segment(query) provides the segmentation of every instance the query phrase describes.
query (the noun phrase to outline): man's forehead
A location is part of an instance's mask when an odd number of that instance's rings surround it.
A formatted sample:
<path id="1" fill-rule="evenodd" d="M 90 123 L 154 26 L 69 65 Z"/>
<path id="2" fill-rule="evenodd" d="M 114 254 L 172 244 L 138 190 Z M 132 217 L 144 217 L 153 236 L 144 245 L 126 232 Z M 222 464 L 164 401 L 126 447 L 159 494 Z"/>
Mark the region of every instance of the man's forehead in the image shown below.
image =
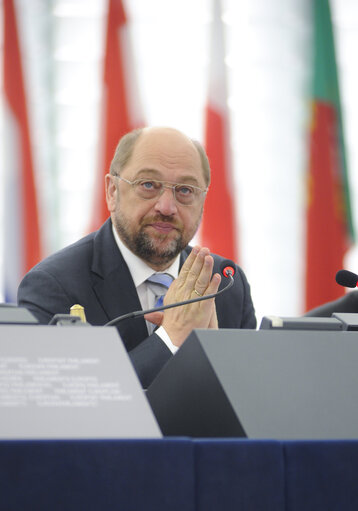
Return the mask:
<path id="1" fill-rule="evenodd" d="M 147 169 L 162 175 L 157 177 L 165 177 L 166 173 L 172 171 L 181 175 L 184 174 L 189 176 L 194 175 L 198 177 L 203 176 L 203 171 L 199 153 L 192 141 L 180 133 L 173 130 L 173 132 L 146 132 L 141 135 L 136 143 L 128 166 L 137 173 L 142 173 Z"/>
<path id="2" fill-rule="evenodd" d="M 172 129 L 158 129 L 153 128 L 149 129 L 145 129 L 136 142 L 133 153 L 135 155 L 145 154 L 149 156 L 163 155 L 169 157 L 173 156 L 178 157 L 190 157 L 194 159 L 200 158 L 197 150 L 192 141 L 187 136 L 176 130 Z"/>

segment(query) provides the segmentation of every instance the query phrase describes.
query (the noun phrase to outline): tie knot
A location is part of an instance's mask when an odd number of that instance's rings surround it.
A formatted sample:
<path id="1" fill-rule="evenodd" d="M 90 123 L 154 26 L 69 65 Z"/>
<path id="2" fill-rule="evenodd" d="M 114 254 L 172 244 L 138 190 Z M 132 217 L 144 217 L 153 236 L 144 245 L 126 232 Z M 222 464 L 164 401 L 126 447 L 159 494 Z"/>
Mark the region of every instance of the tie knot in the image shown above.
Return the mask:
<path id="1" fill-rule="evenodd" d="M 155 296 L 155 307 L 161 307 L 163 304 L 163 300 L 166 293 L 169 287 L 174 279 L 169 274 L 161 273 L 156 273 L 147 279 L 148 284 Z M 150 332 L 153 330 L 150 326 Z"/>
<path id="2" fill-rule="evenodd" d="M 171 284 L 174 278 L 170 275 L 165 273 L 154 273 L 152 276 L 147 279 L 148 282 L 162 286 L 168 289 Z"/>

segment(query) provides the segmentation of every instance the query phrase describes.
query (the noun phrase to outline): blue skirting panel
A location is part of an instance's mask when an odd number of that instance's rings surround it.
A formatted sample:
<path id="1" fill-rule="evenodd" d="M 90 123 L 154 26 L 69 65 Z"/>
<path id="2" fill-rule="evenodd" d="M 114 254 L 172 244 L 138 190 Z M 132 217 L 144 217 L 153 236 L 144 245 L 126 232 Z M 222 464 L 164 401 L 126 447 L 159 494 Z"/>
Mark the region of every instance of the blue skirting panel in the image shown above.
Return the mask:
<path id="1" fill-rule="evenodd" d="M 189 440 L 179 440 L 174 442 L 165 440 L 141 441 L 78 441 L 48 442 L 2 442 L 0 446 L 0 511 L 82 511 L 140 510 L 157 511 L 161 509 L 177 511 L 195 511 L 193 445 Z"/>
<path id="2" fill-rule="evenodd" d="M 0 441 L 0 511 L 153 511 L 328 511 L 358 511 L 358 441 L 322 442 L 286 442 L 237 439 L 194 440 L 179 438 L 154 440 L 72 441 Z"/>
<path id="3" fill-rule="evenodd" d="M 285 457 L 286 463 L 287 511 L 343 510 L 358 510 L 358 442 L 340 441 L 333 441 L 329 442 L 293 442 L 284 444 Z"/>
<path id="4" fill-rule="evenodd" d="M 196 495 L 196 511 L 212 511 L 231 510 L 280 511 L 284 509 L 284 475 L 283 452 L 280 444 L 276 442 L 255 442 L 244 440 L 231 440 L 211 441 L 199 440 L 194 442 L 195 449 Z"/>

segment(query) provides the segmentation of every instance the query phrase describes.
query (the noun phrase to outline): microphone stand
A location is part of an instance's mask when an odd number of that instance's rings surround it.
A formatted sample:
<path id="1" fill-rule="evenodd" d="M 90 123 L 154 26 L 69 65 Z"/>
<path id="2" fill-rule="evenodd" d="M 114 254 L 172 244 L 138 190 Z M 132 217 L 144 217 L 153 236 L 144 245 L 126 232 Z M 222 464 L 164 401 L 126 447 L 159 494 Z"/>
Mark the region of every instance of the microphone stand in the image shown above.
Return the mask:
<path id="1" fill-rule="evenodd" d="M 193 303 L 209 299 L 214 298 L 231 288 L 234 283 L 234 279 L 230 273 L 228 275 L 230 282 L 225 287 L 216 293 L 206 295 L 188 300 L 183 301 L 161 306 L 162 307 L 155 307 L 150 309 L 131 312 L 115 318 L 104 325 L 105 326 L 112 326 L 126 319 L 140 317 L 146 314 L 154 312 L 161 311 L 176 307 Z"/>

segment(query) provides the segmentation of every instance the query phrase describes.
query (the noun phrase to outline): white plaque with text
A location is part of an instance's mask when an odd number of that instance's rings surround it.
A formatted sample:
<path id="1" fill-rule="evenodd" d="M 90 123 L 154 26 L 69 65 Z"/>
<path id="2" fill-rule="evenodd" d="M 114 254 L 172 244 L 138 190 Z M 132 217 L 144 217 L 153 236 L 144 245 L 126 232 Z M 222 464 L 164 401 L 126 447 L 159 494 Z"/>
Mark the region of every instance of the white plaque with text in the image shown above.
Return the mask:
<path id="1" fill-rule="evenodd" d="M 114 327 L 54 326 L 2 325 L 0 329 L 0 439 L 119 438 L 160 438 L 161 433 L 117 331 Z"/>

